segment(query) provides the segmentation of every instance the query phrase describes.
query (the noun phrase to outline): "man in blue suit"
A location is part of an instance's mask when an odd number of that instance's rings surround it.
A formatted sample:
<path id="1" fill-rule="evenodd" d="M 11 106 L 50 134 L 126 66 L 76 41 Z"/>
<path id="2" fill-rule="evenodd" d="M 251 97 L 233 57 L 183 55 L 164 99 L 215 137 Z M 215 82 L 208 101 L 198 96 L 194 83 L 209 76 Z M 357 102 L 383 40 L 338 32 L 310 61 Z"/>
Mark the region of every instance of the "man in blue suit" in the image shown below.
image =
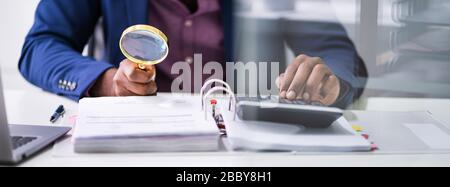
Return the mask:
<path id="1" fill-rule="evenodd" d="M 37 9 L 34 25 L 26 38 L 19 64 L 20 71 L 27 80 L 47 91 L 62 95 L 74 100 L 78 100 L 83 97 L 145 95 L 150 95 L 158 91 L 170 91 L 169 83 L 175 78 L 170 73 L 170 66 L 177 61 L 192 63 L 192 53 L 203 53 L 207 61 L 216 61 L 222 63 L 233 60 L 233 0 L 42 0 Z M 279 77 L 280 96 L 292 100 L 300 98 L 309 102 L 316 101 L 331 106 L 346 107 L 361 92 L 354 86 L 359 85 L 357 77 L 366 75 L 366 70 L 353 45 L 343 28 L 339 24 L 317 25 L 309 25 L 293 22 L 285 27 L 296 29 L 296 36 L 286 36 L 286 42 L 298 56 Z M 118 45 L 121 34 L 128 27 L 137 24 L 149 24 L 157 27 L 167 34 L 170 41 L 171 53 L 164 63 L 156 66 L 148 66 L 146 70 L 141 70 L 133 63 L 125 59 L 121 53 Z M 102 16 L 106 47 L 105 56 L 101 61 L 80 54 L 93 33 L 96 25 Z"/>

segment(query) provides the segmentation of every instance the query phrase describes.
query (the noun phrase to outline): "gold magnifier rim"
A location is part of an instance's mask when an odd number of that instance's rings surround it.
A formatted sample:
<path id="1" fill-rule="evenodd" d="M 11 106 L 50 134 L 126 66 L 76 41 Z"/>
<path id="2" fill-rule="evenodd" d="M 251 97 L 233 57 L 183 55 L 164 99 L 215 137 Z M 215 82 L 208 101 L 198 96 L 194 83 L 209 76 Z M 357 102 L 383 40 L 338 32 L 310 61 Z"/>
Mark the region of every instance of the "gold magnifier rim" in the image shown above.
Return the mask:
<path id="1" fill-rule="evenodd" d="M 150 65 L 155 65 L 160 63 L 166 59 L 169 53 L 168 40 L 167 36 L 160 30 L 152 26 L 148 25 L 135 25 L 128 28 L 123 32 L 119 42 L 119 46 L 121 51 L 126 58 L 141 66 Z M 122 44 L 122 42 L 125 36 L 126 35 L 131 32 L 135 32 L 133 31 L 147 31 L 153 34 L 154 34 L 164 41 L 165 46 L 167 50 L 164 56 L 160 59 L 152 61 L 146 61 L 138 59 L 135 58 L 128 53 L 124 48 Z"/>

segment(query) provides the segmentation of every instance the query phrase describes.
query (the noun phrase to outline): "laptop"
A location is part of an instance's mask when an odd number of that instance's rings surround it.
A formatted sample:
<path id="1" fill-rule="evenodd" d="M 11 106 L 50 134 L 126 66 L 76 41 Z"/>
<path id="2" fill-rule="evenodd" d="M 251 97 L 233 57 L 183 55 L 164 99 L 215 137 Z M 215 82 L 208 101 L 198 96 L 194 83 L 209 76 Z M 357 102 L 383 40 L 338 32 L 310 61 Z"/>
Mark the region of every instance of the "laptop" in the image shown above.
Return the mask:
<path id="1" fill-rule="evenodd" d="M 0 74 L 0 164 L 17 164 L 33 155 L 39 151 L 45 148 L 67 133 L 72 128 L 64 127 L 54 127 L 38 126 L 16 125 L 12 125 L 8 124 L 3 94 L 2 80 Z"/>

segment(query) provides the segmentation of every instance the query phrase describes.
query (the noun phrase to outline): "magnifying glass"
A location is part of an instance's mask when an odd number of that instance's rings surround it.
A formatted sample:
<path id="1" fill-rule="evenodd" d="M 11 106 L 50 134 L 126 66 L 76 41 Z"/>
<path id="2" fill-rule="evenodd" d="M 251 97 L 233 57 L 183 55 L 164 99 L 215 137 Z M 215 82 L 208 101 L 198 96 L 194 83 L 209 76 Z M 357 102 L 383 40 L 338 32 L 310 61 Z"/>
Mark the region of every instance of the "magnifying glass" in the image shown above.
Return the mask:
<path id="1" fill-rule="evenodd" d="M 124 31 L 122 35 L 119 43 L 121 51 L 127 59 L 137 64 L 140 70 L 145 70 L 147 65 L 155 65 L 161 63 L 168 55 L 169 51 L 168 42 L 168 38 L 163 32 L 156 28 L 148 25 L 136 25 L 128 28 Z"/>

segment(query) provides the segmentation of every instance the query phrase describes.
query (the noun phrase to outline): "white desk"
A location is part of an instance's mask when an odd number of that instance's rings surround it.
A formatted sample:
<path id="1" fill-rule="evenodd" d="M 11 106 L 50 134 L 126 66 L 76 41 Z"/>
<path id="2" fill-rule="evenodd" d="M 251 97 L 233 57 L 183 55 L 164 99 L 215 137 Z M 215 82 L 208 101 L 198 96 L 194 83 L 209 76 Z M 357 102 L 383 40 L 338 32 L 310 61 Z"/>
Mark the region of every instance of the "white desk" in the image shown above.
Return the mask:
<path id="1" fill-rule="evenodd" d="M 215 166 L 219 167 L 230 166 L 261 166 L 265 167 L 286 166 L 290 167 L 295 166 L 450 166 L 450 154 L 434 154 L 374 155 L 362 153 L 349 154 L 307 155 L 295 155 L 287 153 L 179 153 L 137 154 L 84 155 L 79 157 L 58 157 L 53 155 L 52 148 L 50 148 L 40 154 L 24 163 L 20 166 L 171 166 L 175 167 L 182 166 Z M 20 124 L 43 125 L 48 124 L 49 117 L 59 104 L 64 104 L 67 110 L 67 116 L 75 115 L 77 112 L 77 103 L 71 101 L 42 91 L 28 84 L 13 70 L 7 70 L 2 73 L 6 89 L 5 91 L 8 117 L 10 123 L 15 124 Z M 450 122 L 450 116 L 448 112 L 450 108 L 450 100 L 393 99 L 386 98 L 368 99 L 368 110 L 418 111 L 428 110 L 434 113 L 437 118 L 445 122 Z M 66 116 L 62 122 L 67 120 Z"/>

